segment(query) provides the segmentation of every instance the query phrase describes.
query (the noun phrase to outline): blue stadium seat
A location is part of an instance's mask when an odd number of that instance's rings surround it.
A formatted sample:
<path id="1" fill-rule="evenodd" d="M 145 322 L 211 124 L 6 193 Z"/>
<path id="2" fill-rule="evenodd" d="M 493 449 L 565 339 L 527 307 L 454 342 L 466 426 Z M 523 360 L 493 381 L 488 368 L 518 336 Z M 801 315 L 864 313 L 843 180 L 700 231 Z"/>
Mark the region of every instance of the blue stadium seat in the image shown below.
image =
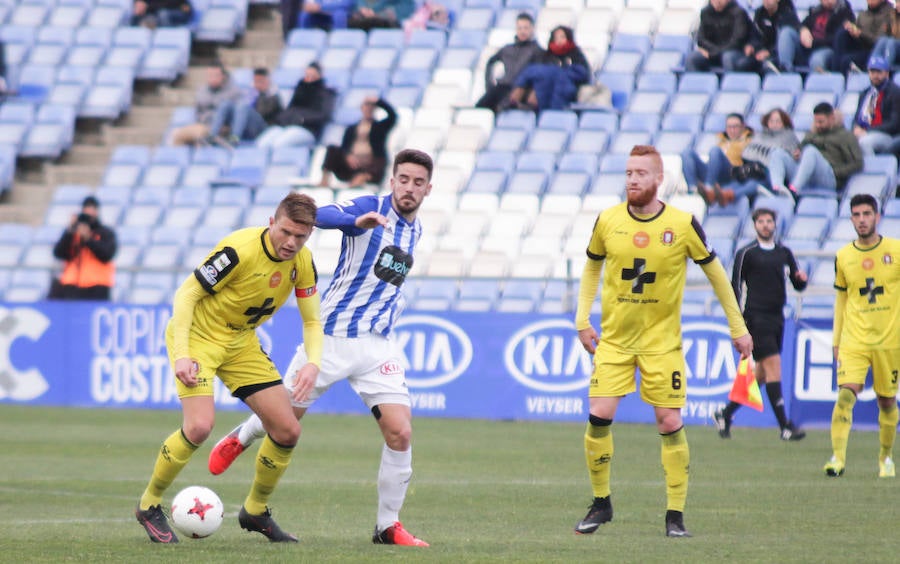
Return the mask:
<path id="1" fill-rule="evenodd" d="M 809 73 L 804 84 L 804 91 L 820 92 L 825 91 L 833 93 L 836 96 L 845 91 L 845 83 L 844 76 L 839 73 Z"/>
<path id="2" fill-rule="evenodd" d="M 641 53 L 625 51 L 609 51 L 603 63 L 602 70 L 605 73 L 628 73 L 634 75 L 640 68 L 643 61 L 643 56 Z"/>
<path id="3" fill-rule="evenodd" d="M 526 146 L 526 150 L 534 152 L 546 152 L 550 153 L 563 151 L 567 144 L 570 136 L 568 132 L 564 130 L 552 129 L 544 129 L 539 127 L 532 133 L 527 142 Z"/>
<path id="4" fill-rule="evenodd" d="M 147 166 L 140 183 L 144 186 L 163 187 L 170 188 L 178 185 L 185 165 L 171 162 L 156 162 Z"/>
<path id="5" fill-rule="evenodd" d="M 328 35 L 328 47 L 348 47 L 358 51 L 362 49 L 366 44 L 367 40 L 366 32 L 359 29 L 334 29 Z"/>
<path id="6" fill-rule="evenodd" d="M 409 36 L 407 42 L 407 48 L 418 47 L 424 47 L 434 49 L 440 51 L 445 48 L 447 40 L 447 35 L 444 31 L 428 29 L 419 29 L 413 31 Z"/>
<path id="7" fill-rule="evenodd" d="M 110 66 L 125 67 L 136 73 L 140 68 L 146 53 L 150 50 L 152 41 L 152 33 L 148 28 L 140 27 L 119 28 L 114 32 L 112 44 L 107 52 L 103 65 Z"/>
<path id="8" fill-rule="evenodd" d="M 80 116 L 107 119 L 115 119 L 128 110 L 131 104 L 134 74 L 129 70 L 124 68 L 106 67 L 100 67 L 97 72 L 94 85 L 88 92 L 81 109 Z"/>
<path id="9" fill-rule="evenodd" d="M 518 170 L 509 177 L 505 194 L 526 194 L 540 196 L 545 192 L 550 173 L 538 170 Z"/>
<path id="10" fill-rule="evenodd" d="M 435 65 L 440 50 L 429 47 L 406 47 L 403 51 L 397 64 L 397 69 L 408 70 L 423 70 L 432 69 Z"/>
<path id="11" fill-rule="evenodd" d="M 523 148 L 528 137 L 528 131 L 517 129 L 509 129 L 496 127 L 491 134 L 485 149 L 489 151 L 518 151 Z"/>
<path id="12" fill-rule="evenodd" d="M 598 130 L 580 129 L 573 134 L 566 149 L 567 153 L 604 153 L 608 145 L 610 134 L 602 130 Z"/>
<path id="13" fill-rule="evenodd" d="M 34 120 L 34 106 L 30 103 L 14 101 L 0 105 L 0 146 L 12 146 L 17 153 L 25 140 L 25 138 Z"/>
<path id="14" fill-rule="evenodd" d="M 65 63 L 68 65 L 79 66 L 94 67 L 98 66 L 106 54 L 112 43 L 112 32 L 110 29 L 98 28 L 81 28 L 76 33 L 75 43 L 67 55 Z"/>
<path id="15" fill-rule="evenodd" d="M 872 86 L 867 73 L 854 73 L 850 72 L 847 77 L 845 89 L 846 92 L 861 92 Z"/>
<path id="16" fill-rule="evenodd" d="M 659 129 L 661 119 L 659 113 L 626 113 L 621 119 L 619 128 L 621 132 L 646 132 L 655 134 Z"/>
<path id="17" fill-rule="evenodd" d="M 623 131 L 618 132 L 613 138 L 609 147 L 609 151 L 614 154 L 627 155 L 635 145 L 647 145 L 651 143 L 652 139 L 652 134 L 647 131 Z"/>
<path id="18" fill-rule="evenodd" d="M 832 198 L 810 197 L 801 197 L 798 202 L 795 212 L 797 216 L 806 216 L 823 217 L 831 219 L 837 216 L 838 208 L 838 203 L 836 199 Z"/>
<path id="19" fill-rule="evenodd" d="M 884 203 L 884 207 L 882 211 L 882 216 L 885 218 L 896 218 L 900 217 L 900 198 L 896 197 L 891 197 Z"/>
<path id="20" fill-rule="evenodd" d="M 477 155 L 474 169 L 483 171 L 498 170 L 509 173 L 516 167 L 516 154 L 512 151 L 496 151 L 486 150 Z"/>
<path id="21" fill-rule="evenodd" d="M 76 116 L 74 108 L 70 106 L 61 106 L 44 104 L 39 110 L 35 121 L 25 138 L 20 156 L 56 159 L 74 143 L 75 120 Z"/>
<path id="22" fill-rule="evenodd" d="M 683 69 L 684 65 L 684 54 L 677 51 L 653 49 L 646 57 L 642 69 L 644 73 L 650 72 L 654 73 L 667 72 Z"/>
<path id="23" fill-rule="evenodd" d="M 686 149 L 693 148 L 695 137 L 694 133 L 687 131 L 671 131 L 661 130 L 655 136 L 653 140 L 653 144 L 661 154 L 680 154 Z"/>
<path id="24" fill-rule="evenodd" d="M 46 21 L 46 24 L 52 26 L 76 28 L 80 27 L 86 18 L 90 4 L 81 5 L 73 4 L 67 5 L 60 3 L 53 8 Z"/>
<path id="25" fill-rule="evenodd" d="M 547 190 L 547 194 L 582 196 L 590 184 L 595 174 L 573 170 L 567 171 L 559 170 L 551 179 L 548 185 Z"/>
<path id="26" fill-rule="evenodd" d="M 63 184 L 57 186 L 53 193 L 52 202 L 55 204 L 67 204 L 80 205 L 85 197 L 93 193 L 93 188 L 86 185 L 76 184 Z"/>
<path id="27" fill-rule="evenodd" d="M 583 112 L 579 119 L 579 130 L 601 130 L 606 132 L 611 135 L 618 130 L 619 119 L 616 114 L 608 112 Z"/>
<path id="28" fill-rule="evenodd" d="M 798 216 L 793 219 L 785 234 L 787 238 L 798 240 L 807 240 L 816 242 L 816 246 L 828 232 L 830 219 L 826 217 L 802 216 Z"/>
<path id="29" fill-rule="evenodd" d="M 708 238 L 713 239 L 734 239 L 738 234 L 741 223 L 741 218 L 737 216 L 725 215 L 708 215 L 703 222 L 703 229 Z"/>
<path id="30" fill-rule="evenodd" d="M 725 92 L 745 92 L 754 94 L 760 90 L 761 84 L 760 74 L 747 72 L 726 72 L 721 79 L 719 90 Z"/>
<path id="31" fill-rule="evenodd" d="M 612 97 L 612 103 L 615 108 L 620 111 L 624 111 L 627 106 L 628 101 L 635 87 L 635 76 L 634 72 L 612 72 L 604 71 L 597 74 L 596 81 L 604 85 L 610 89 Z"/>
<path id="32" fill-rule="evenodd" d="M 212 0 L 208 9 L 202 11 L 200 19 L 194 34 L 197 40 L 202 41 L 225 43 L 233 43 L 238 36 L 242 35 L 246 28 L 247 14 L 247 2 L 235 0 Z"/>
<path id="33" fill-rule="evenodd" d="M 516 172 L 537 171 L 550 175 L 556 168 L 557 156 L 555 152 L 521 152 L 515 158 L 515 168 Z"/>
<path id="34" fill-rule="evenodd" d="M 369 31 L 366 44 L 370 47 L 388 47 L 396 50 L 402 48 L 405 43 L 405 32 L 401 29 L 394 29 L 376 28 Z"/>
<path id="35" fill-rule="evenodd" d="M 599 159 L 597 154 L 581 153 L 566 153 L 561 156 L 557 168 L 559 172 L 579 172 L 587 174 L 592 177 L 597 173 L 599 166 Z"/>
<path id="36" fill-rule="evenodd" d="M 788 92 L 796 96 L 803 90 L 803 85 L 802 76 L 797 73 L 770 73 L 765 75 L 762 84 L 762 91 L 767 92 Z"/>
<path id="37" fill-rule="evenodd" d="M 747 92 L 729 91 L 731 92 L 720 92 L 716 94 L 710 104 L 708 112 L 711 114 L 725 114 L 736 113 L 743 116 L 747 114 L 753 99 L 753 95 Z"/>
<path id="38" fill-rule="evenodd" d="M 659 128 L 664 131 L 681 132 L 689 132 L 695 134 L 701 130 L 702 120 L 702 116 L 698 114 L 676 113 L 667 113 L 663 118 Z"/>
<path id="39" fill-rule="evenodd" d="M 319 61 L 324 71 L 349 70 L 354 68 L 358 57 L 361 51 L 351 47 L 341 46 L 329 46 L 321 54 Z"/>
<path id="40" fill-rule="evenodd" d="M 501 194 L 504 190 L 506 186 L 508 175 L 504 170 L 481 170 L 475 169 L 470 177 L 465 191 L 469 193 L 478 193 Z"/>
<path id="41" fill-rule="evenodd" d="M 328 40 L 328 32 L 321 29 L 315 28 L 304 29 L 300 28 L 295 28 L 289 33 L 286 45 L 286 48 L 304 48 L 312 50 L 318 53 L 324 48 Z M 372 30 L 373 32 L 380 31 L 394 31 L 392 30 Z M 375 34 L 379 38 L 382 34 Z M 370 45 L 372 38 L 370 34 Z"/>
<path id="42" fill-rule="evenodd" d="M 678 92 L 688 92 L 713 94 L 719 91 L 719 79 L 714 73 L 686 72 L 680 77 Z"/>
<path id="43" fill-rule="evenodd" d="M 510 110 L 501 113 L 497 116 L 495 126 L 496 128 L 511 129 L 515 129 L 529 132 L 536 127 L 537 121 L 534 113 L 529 111 L 517 110 Z"/>
<path id="44" fill-rule="evenodd" d="M 394 85 L 389 88 L 383 96 L 387 100 L 396 108 L 415 108 L 419 106 L 423 95 L 423 88 L 418 86 L 398 86 Z"/>
<path id="45" fill-rule="evenodd" d="M 15 25 L 37 27 L 43 25 L 49 14 L 49 6 L 36 3 L 23 3 L 14 7 L 9 19 L 10 24 Z"/>
<path id="46" fill-rule="evenodd" d="M 56 67 L 48 65 L 40 65 L 26 64 L 21 68 L 18 78 L 18 86 L 16 96 L 18 100 L 39 103 L 43 102 L 48 95 L 55 81 Z"/>
<path id="47" fill-rule="evenodd" d="M 807 90 L 800 94 L 797 99 L 794 108 L 794 114 L 799 115 L 811 115 L 815 106 L 822 102 L 826 102 L 830 104 L 835 105 L 837 99 L 837 95 L 831 92 L 825 91 L 811 91 Z"/>
<path id="48" fill-rule="evenodd" d="M 637 90 L 633 92 L 628 105 L 628 110 L 623 119 L 623 123 L 628 115 L 635 114 L 649 114 L 654 113 L 657 115 L 665 112 L 669 102 L 669 94 L 665 92 L 658 92 Z"/>
<path id="49" fill-rule="evenodd" d="M 685 55 L 691 52 L 693 48 L 692 38 L 689 36 L 665 34 L 659 33 L 654 37 L 653 44 L 654 49 L 661 50 L 678 51 Z"/>
<path id="50" fill-rule="evenodd" d="M 763 91 L 757 97 L 752 106 L 751 113 L 754 114 L 763 115 L 768 112 L 775 109 L 781 109 L 790 114 L 793 110 L 795 99 L 795 95 L 789 92 L 783 92 Z"/>
<path id="51" fill-rule="evenodd" d="M 385 74 L 385 85 L 388 78 L 387 73 L 392 70 L 399 55 L 401 49 L 388 46 L 369 46 L 363 50 L 357 64 L 357 72 L 364 70 L 379 70 Z M 351 78 L 351 84 L 356 78 L 355 76 Z"/>
<path id="52" fill-rule="evenodd" d="M 467 6 L 460 13 L 455 26 L 456 30 L 488 30 L 493 26 L 496 18 L 495 10 L 491 7 Z"/>
<path id="53" fill-rule="evenodd" d="M 636 52 L 644 56 L 651 50 L 651 42 L 649 37 L 644 35 L 617 33 L 614 37 L 610 45 L 610 51 Z"/>
<path id="54" fill-rule="evenodd" d="M 390 77 L 389 72 L 387 68 L 380 68 L 364 67 L 360 66 L 352 75 L 351 80 L 351 87 L 373 89 L 379 92 L 387 88 Z"/>
<path id="55" fill-rule="evenodd" d="M 447 47 L 460 47 L 482 49 L 487 41 L 485 30 L 475 29 L 452 29 L 447 42 Z"/>
<path id="56" fill-rule="evenodd" d="M 131 12 L 120 6 L 112 5 L 95 5 L 88 15 L 86 22 L 87 26 L 98 28 L 113 29 L 125 24 Z"/>
<path id="57" fill-rule="evenodd" d="M 474 70 L 480 54 L 480 49 L 468 47 L 447 47 L 439 57 L 438 68 L 445 69 L 465 69 Z"/>
<path id="58" fill-rule="evenodd" d="M 687 92 L 679 91 L 673 95 L 669 103 L 668 114 L 675 114 L 700 115 L 705 114 L 712 99 L 712 94 L 704 92 Z"/>
<path id="59" fill-rule="evenodd" d="M 493 280 L 486 280 L 466 279 L 460 283 L 457 297 L 453 304 L 454 311 L 489 311 L 493 309 L 499 296 L 499 291 L 498 282 Z"/>
<path id="60" fill-rule="evenodd" d="M 151 47 L 146 54 L 138 74 L 138 78 L 155 80 L 172 81 L 187 71 L 191 46 L 190 30 L 183 28 L 160 28 L 154 31 Z"/>
<path id="61" fill-rule="evenodd" d="M 672 72 L 647 72 L 646 70 L 640 74 L 637 80 L 636 90 L 644 92 L 664 92 L 670 94 L 674 94 L 677 89 L 677 75 Z"/>
<path id="62" fill-rule="evenodd" d="M 146 185 L 142 185 L 134 189 L 132 196 L 132 203 L 139 205 L 155 205 L 167 207 L 171 201 L 172 193 L 172 186 Z"/>
<path id="63" fill-rule="evenodd" d="M 74 30 L 70 27 L 60 27 L 47 25 L 38 29 L 36 41 L 28 55 L 28 64 L 57 66 L 61 63 L 70 47 L 74 41 Z"/>

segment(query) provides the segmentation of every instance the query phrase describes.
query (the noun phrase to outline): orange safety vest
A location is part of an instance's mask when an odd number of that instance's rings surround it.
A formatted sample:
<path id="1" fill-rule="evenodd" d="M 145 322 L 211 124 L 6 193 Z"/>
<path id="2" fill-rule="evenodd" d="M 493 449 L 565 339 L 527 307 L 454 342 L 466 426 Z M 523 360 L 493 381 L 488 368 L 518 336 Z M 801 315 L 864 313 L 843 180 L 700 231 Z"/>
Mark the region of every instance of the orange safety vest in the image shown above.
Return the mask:
<path id="1" fill-rule="evenodd" d="M 114 285 L 115 267 L 113 259 L 105 263 L 100 261 L 87 247 L 81 246 L 76 256 L 66 262 L 60 278 L 60 284 L 85 288 L 99 286 L 111 287 Z M 73 244 L 77 245 L 80 239 L 76 234 L 73 238 Z M 94 236 L 99 238 L 99 234 Z"/>

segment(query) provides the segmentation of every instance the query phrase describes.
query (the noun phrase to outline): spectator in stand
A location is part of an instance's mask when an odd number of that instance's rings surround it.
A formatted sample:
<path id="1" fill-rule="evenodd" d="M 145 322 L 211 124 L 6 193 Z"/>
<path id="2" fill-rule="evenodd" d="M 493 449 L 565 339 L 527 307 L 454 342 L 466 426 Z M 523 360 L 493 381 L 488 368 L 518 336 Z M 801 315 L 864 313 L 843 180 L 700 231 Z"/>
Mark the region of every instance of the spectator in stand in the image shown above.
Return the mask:
<path id="1" fill-rule="evenodd" d="M 753 130 L 745 124 L 743 117 L 739 114 L 729 114 L 726 118 L 725 131 L 718 135 L 716 145 L 710 148 L 708 163 L 704 163 L 698 154 L 689 147 L 682 154 L 682 170 L 689 190 L 695 190 L 710 207 L 716 203 L 725 206 L 734 201 L 735 195 L 733 191 L 723 191 L 720 186 L 733 181 L 732 170 L 743 163 L 741 155 L 753 138 Z"/>
<path id="2" fill-rule="evenodd" d="M 755 10 L 753 20 L 753 27 L 751 31 L 751 41 L 745 48 L 744 52 L 747 57 L 752 57 L 756 62 L 756 71 L 780 72 L 781 68 L 779 54 L 783 50 L 780 46 L 783 41 L 789 41 L 791 29 L 795 33 L 799 29 L 800 23 L 792 0 L 763 0 L 762 5 Z"/>
<path id="3" fill-rule="evenodd" d="M 286 42 L 291 31 L 297 26 L 304 0 L 280 0 L 280 9 L 283 37 Z"/>
<path id="4" fill-rule="evenodd" d="M 195 98 L 195 123 L 183 126 L 174 130 L 171 135 L 171 143 L 175 145 L 182 145 L 195 144 L 205 140 L 209 137 L 213 120 L 217 110 L 224 104 L 234 104 L 240 102 L 244 95 L 240 88 L 232 81 L 226 69 L 220 64 L 212 64 L 207 67 L 206 74 L 206 83 L 198 88 Z"/>
<path id="5" fill-rule="evenodd" d="M 366 31 L 376 28 L 397 28 L 412 15 L 416 7 L 415 0 L 356 0 L 356 8 L 350 16 L 348 22 L 348 27 Z"/>
<path id="6" fill-rule="evenodd" d="M 141 26 L 153 29 L 160 27 L 175 27 L 184 26 L 190 23 L 194 15 L 192 6 L 189 0 L 134 0 L 131 22 L 131 26 Z"/>
<path id="7" fill-rule="evenodd" d="M 897 52 L 900 45 L 900 2 L 897 2 L 891 13 L 891 23 L 888 35 L 880 36 L 876 41 L 870 56 L 879 56 L 885 58 L 889 65 L 893 65 L 897 60 Z"/>
<path id="8" fill-rule="evenodd" d="M 8 85 L 7 87 L 6 76 L 7 72 L 6 68 L 5 57 L 5 49 L 4 44 L 2 40 L 0 40 L 0 102 L 3 101 L 7 93 Z"/>
<path id="9" fill-rule="evenodd" d="M 368 183 L 380 184 L 383 179 L 387 162 L 387 137 L 397 121 L 397 115 L 394 109 L 387 101 L 375 96 L 371 96 L 364 99 L 361 106 L 362 117 L 359 122 L 346 128 L 340 146 L 329 145 L 327 149 L 322 168 L 323 175 L 319 186 L 329 186 L 331 174 L 343 181 L 349 181 L 350 187 L 358 187 Z M 381 108 L 387 114 L 383 119 L 375 120 L 375 108 Z"/>
<path id="10" fill-rule="evenodd" d="M 849 70 L 858 70 L 865 65 L 878 38 L 890 35 L 892 13 L 894 12 L 893 6 L 885 0 L 867 0 L 868 9 L 859 14 L 856 23 L 845 21 L 842 28 L 836 32 L 834 46 L 834 54 L 832 58 L 832 70 L 836 72 L 845 73 Z"/>
<path id="11" fill-rule="evenodd" d="M 812 128 L 801 141 L 800 148 L 791 155 L 780 149 L 775 149 L 771 152 L 770 161 L 778 160 L 785 165 L 785 170 L 791 177 L 791 183 L 786 187 L 796 200 L 807 187 L 833 190 L 837 193 L 842 189 L 851 175 L 863 168 L 863 154 L 856 136 L 845 128 L 842 121 L 831 104 L 824 102 L 815 106 L 813 113 L 813 123 Z M 783 191 L 784 187 L 776 185 L 772 188 L 777 192 Z"/>
<path id="12" fill-rule="evenodd" d="M 58 280 L 53 281 L 49 298 L 64 300 L 87 300 L 110 301 L 115 275 L 115 265 L 113 261 L 117 248 L 116 234 L 113 230 L 101 224 L 99 220 L 99 201 L 93 196 L 88 196 L 83 200 L 81 212 L 73 217 L 69 227 L 65 230 L 53 249 L 54 256 L 64 262 L 63 270 Z"/>
<path id="13" fill-rule="evenodd" d="M 733 201 L 745 196 L 753 199 L 759 191 L 771 192 L 776 178 L 780 177 L 777 184 L 781 186 L 785 185 L 784 167 L 779 161 L 774 168 L 770 168 L 772 151 L 780 148 L 790 155 L 799 148 L 799 141 L 794 130 L 790 116 L 782 109 L 772 109 L 761 118 L 762 131 L 755 133 L 741 154 L 742 164 L 732 170 L 733 180 L 721 187 L 722 200 Z"/>
<path id="14" fill-rule="evenodd" d="M 820 0 L 820 5 L 810 9 L 808 16 L 802 21 L 799 32 L 795 33 L 788 32 L 789 36 L 780 45 L 780 62 L 783 70 L 793 72 L 795 66 L 807 63 L 810 69 L 817 72 L 830 70 L 833 57 L 832 48 L 837 30 L 842 29 L 845 22 L 855 22 L 855 16 L 851 7 L 843 0 Z"/>
<path id="15" fill-rule="evenodd" d="M 900 136 L 900 87 L 890 79 L 890 66 L 885 58 L 873 55 L 869 60 L 867 67 L 871 86 L 861 93 L 853 123 L 853 132 L 857 139 L 864 156 L 890 152 L 893 141 Z"/>
<path id="16" fill-rule="evenodd" d="M 299 22 L 301 27 L 308 28 L 317 28 L 329 31 L 336 27 L 341 28 L 346 26 L 349 15 L 355 6 L 355 0 L 301 0 L 299 7 Z"/>
<path id="17" fill-rule="evenodd" d="M 255 68 L 253 74 L 253 89 L 249 100 L 237 102 L 226 102 L 217 107 L 210 129 L 210 135 L 208 139 L 210 143 L 234 147 L 242 141 L 251 141 L 256 139 L 268 126 L 276 124 L 276 118 L 283 108 L 277 89 L 273 88 L 267 67 Z M 221 136 L 224 126 L 228 126 L 228 133 L 226 137 Z"/>
<path id="18" fill-rule="evenodd" d="M 699 28 L 697 32 L 697 49 L 688 56 L 685 65 L 687 71 L 700 72 L 707 72 L 714 66 L 720 65 L 727 71 L 751 71 L 755 65 L 755 60 L 743 53 L 750 39 L 751 22 L 745 10 L 733 0 L 710 0 L 708 5 L 701 10 Z"/>
<path id="19" fill-rule="evenodd" d="M 574 41 L 574 32 L 570 27 L 558 26 L 551 31 L 547 51 L 543 53 L 539 59 L 525 67 L 515 80 L 509 99 L 512 106 L 540 111 L 548 109 L 563 109 L 576 100 L 579 87 L 589 82 L 591 77 L 590 66 L 584 54 Z"/>
<path id="20" fill-rule="evenodd" d="M 256 140 L 258 146 L 265 147 L 300 146 L 312 146 L 320 136 L 325 126 L 331 119 L 337 95 L 333 89 L 327 87 L 321 73 L 321 67 L 314 61 L 305 68 L 304 76 L 298 83 L 287 108 L 278 114 L 275 125 L 268 127 Z"/>
<path id="21" fill-rule="evenodd" d="M 476 102 L 476 107 L 490 109 L 496 113 L 501 112 L 509 106 L 509 95 L 512 90 L 514 82 L 520 73 L 532 62 L 542 57 L 543 50 L 538 44 L 534 36 L 534 18 L 526 12 L 520 12 L 516 19 L 516 30 L 514 42 L 504 46 L 488 59 L 485 68 L 485 94 Z M 496 66 L 499 62 L 503 68 L 502 76 L 497 77 Z"/>

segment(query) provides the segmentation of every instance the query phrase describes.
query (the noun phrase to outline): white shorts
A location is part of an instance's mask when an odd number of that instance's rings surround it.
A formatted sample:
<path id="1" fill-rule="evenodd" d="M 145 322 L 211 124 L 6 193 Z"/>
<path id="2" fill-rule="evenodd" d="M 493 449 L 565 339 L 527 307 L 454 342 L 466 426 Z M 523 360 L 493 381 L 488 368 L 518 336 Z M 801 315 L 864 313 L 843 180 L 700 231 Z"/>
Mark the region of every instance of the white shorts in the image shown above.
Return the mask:
<path id="1" fill-rule="evenodd" d="M 346 378 L 352 388 L 370 409 L 377 405 L 388 404 L 411 405 L 405 378 L 405 371 L 401 356 L 393 339 L 370 334 L 364 337 L 348 338 L 325 335 L 323 343 L 322 365 L 314 387 L 307 400 L 300 403 L 293 403 L 294 407 L 308 408 L 335 383 Z M 307 357 L 302 343 L 298 348 L 283 378 L 288 389 L 292 387 L 294 377 L 298 369 L 307 363 Z"/>

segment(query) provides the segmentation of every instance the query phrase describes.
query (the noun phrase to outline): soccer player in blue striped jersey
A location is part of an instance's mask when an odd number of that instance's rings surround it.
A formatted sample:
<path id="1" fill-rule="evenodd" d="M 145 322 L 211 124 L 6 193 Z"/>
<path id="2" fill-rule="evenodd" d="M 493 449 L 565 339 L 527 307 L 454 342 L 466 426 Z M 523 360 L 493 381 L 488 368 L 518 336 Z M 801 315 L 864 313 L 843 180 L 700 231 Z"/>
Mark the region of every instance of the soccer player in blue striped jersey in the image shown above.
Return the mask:
<path id="1" fill-rule="evenodd" d="M 411 409 L 401 352 L 391 336 L 391 331 L 402 308 L 401 287 L 412 265 L 415 247 L 422 233 L 416 212 L 431 190 L 432 160 L 425 152 L 407 149 L 398 153 L 394 160 L 390 195 L 381 196 L 369 195 L 319 208 L 316 226 L 321 229 L 340 229 L 343 233 L 341 252 L 332 280 L 321 299 L 324 334 L 322 366 L 313 390 L 305 401 L 294 403 L 294 412 L 300 420 L 311 405 L 336 382 L 345 379 L 371 410 L 385 440 L 377 482 L 378 504 L 373 543 L 429 546 L 403 528 L 398 518 L 412 473 L 411 456 Z M 264 436 L 262 422 L 255 414 L 218 442 L 210 454 L 209 469 L 214 474 L 220 474 L 255 440 Z M 301 344 L 292 360 L 291 368 L 306 363 L 306 354 Z M 285 385 L 293 384 L 286 378 Z"/>

